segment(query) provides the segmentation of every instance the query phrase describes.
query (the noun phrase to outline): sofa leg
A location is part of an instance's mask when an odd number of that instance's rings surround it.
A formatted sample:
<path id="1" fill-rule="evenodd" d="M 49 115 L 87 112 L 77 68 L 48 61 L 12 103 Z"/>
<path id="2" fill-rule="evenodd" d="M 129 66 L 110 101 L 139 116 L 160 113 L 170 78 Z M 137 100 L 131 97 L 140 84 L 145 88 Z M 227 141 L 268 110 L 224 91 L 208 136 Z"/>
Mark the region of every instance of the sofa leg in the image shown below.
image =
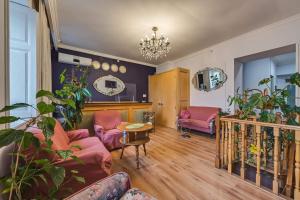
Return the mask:
<path id="1" fill-rule="evenodd" d="M 135 146 L 136 150 L 136 159 L 137 169 L 139 169 L 139 164 L 140 166 L 139 159 L 139 145 L 137 145 Z"/>

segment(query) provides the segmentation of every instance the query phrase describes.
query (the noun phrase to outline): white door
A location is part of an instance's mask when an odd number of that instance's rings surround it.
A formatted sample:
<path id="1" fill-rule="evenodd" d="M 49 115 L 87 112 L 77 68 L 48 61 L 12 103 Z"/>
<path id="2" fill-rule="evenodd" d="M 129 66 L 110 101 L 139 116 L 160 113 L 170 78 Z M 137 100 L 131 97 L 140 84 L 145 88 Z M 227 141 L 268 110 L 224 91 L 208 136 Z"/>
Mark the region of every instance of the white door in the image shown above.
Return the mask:
<path id="1" fill-rule="evenodd" d="M 10 91 L 9 95 L 10 99 L 10 104 L 19 103 L 23 102 L 30 104 L 35 105 L 36 81 L 36 32 L 37 16 L 36 11 L 28 7 L 14 2 L 10 2 L 9 7 L 9 22 L 10 28 L 9 32 L 10 44 L 10 57 L 9 72 L 10 76 L 9 83 Z M 11 115 L 15 115 L 23 117 L 28 117 L 33 115 L 36 113 L 30 108 L 25 109 L 19 109 L 11 112 Z M 12 124 L 12 126 L 16 125 L 21 122 L 17 122 L 19 123 Z"/>

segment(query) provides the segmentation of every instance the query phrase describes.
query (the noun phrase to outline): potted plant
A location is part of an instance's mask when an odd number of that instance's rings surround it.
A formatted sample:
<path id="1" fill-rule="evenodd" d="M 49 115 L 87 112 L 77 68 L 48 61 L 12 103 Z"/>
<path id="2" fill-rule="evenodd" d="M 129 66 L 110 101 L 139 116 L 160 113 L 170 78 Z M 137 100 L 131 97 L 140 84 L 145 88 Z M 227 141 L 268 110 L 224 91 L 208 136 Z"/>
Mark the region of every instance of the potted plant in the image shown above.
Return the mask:
<path id="1" fill-rule="evenodd" d="M 87 80 L 89 71 L 88 72 L 88 68 L 85 68 L 78 66 L 72 70 L 71 77 L 65 73 L 68 71 L 64 70 L 60 75 L 60 82 L 62 85 L 61 89 L 55 91 L 56 97 L 62 100 L 67 101 L 71 100 L 75 104 L 71 106 L 68 104 L 62 105 L 60 111 L 64 119 L 64 123 L 63 124 L 65 129 L 69 130 L 75 128 L 82 120 L 82 111 L 81 111 L 84 107 L 85 102 L 91 97 L 91 94 L 87 88 L 88 84 Z"/>
<path id="2" fill-rule="evenodd" d="M 64 102 L 56 99 L 52 93 L 47 91 L 42 90 L 36 93 L 36 97 L 38 102 L 36 107 L 25 103 L 17 103 L 12 105 L 6 106 L 0 110 L 1 113 L 8 112 L 15 109 L 26 108 L 30 107 L 36 110 L 37 112 L 36 116 L 32 117 L 4 116 L 0 117 L 0 124 L 8 124 L 20 120 L 26 121 L 22 127 L 17 129 L 13 128 L 7 128 L 0 130 L 0 148 L 8 145 L 14 143 L 15 148 L 12 154 L 11 173 L 0 180 L 3 187 L 2 190 L 2 194 L 8 195 L 8 199 L 16 199 L 20 200 L 25 198 L 26 191 L 30 191 L 30 188 L 38 186 L 42 181 L 46 184 L 51 183 L 47 197 L 39 197 L 41 198 L 54 199 L 57 193 L 62 187 L 66 177 L 66 173 L 64 167 L 55 166 L 53 162 L 46 158 L 39 158 L 38 154 L 42 152 L 58 154 L 62 159 L 66 159 L 70 157 L 76 159 L 76 157 L 72 155 L 72 151 L 66 150 L 55 151 L 51 149 L 52 143 L 51 136 L 53 135 L 56 122 L 54 118 L 48 116 L 48 114 L 53 112 L 55 108 L 54 104 L 68 104 L 70 107 L 75 105 L 70 101 Z M 46 141 L 42 144 L 29 130 L 30 128 L 36 126 L 41 129 Z M 81 182 L 85 182 L 82 177 L 77 176 L 77 170 L 72 170 L 72 177 Z M 30 148 L 34 148 L 33 155 L 28 157 L 24 152 Z M 49 100 L 52 103 L 47 103 L 41 99 Z"/>

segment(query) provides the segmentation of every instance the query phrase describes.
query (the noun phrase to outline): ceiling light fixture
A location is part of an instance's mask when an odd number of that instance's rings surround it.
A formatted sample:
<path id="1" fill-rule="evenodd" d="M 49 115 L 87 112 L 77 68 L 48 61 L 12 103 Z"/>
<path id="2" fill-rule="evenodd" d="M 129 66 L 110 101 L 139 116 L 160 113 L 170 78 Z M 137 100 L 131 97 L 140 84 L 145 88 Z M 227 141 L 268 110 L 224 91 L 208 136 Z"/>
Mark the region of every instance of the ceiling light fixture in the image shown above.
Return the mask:
<path id="1" fill-rule="evenodd" d="M 152 28 L 153 32 L 152 37 L 150 38 L 147 37 L 149 36 L 145 36 L 145 39 L 141 39 L 140 44 L 140 51 L 143 56 L 147 59 L 150 60 L 154 58 L 157 60 L 157 59 L 167 55 L 168 54 L 171 48 L 170 46 L 170 42 L 168 42 L 168 38 L 167 38 L 161 34 L 159 38 L 157 35 L 158 28 L 156 27 L 154 27 Z"/>

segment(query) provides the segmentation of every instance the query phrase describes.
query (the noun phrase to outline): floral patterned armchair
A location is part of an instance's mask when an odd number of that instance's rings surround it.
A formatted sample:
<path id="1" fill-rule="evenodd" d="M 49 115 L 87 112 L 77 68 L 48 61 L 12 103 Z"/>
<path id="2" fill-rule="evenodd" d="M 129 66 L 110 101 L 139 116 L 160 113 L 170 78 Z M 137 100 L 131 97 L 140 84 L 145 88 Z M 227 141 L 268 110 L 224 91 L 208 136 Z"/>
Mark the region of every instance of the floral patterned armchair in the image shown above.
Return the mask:
<path id="1" fill-rule="evenodd" d="M 101 180 L 83 189 L 69 197 L 65 200 L 118 200 L 116 199 L 125 200 L 157 200 L 147 193 L 143 192 L 136 188 L 131 188 L 131 184 L 130 179 L 127 173 L 123 172 L 119 172 Z"/>

